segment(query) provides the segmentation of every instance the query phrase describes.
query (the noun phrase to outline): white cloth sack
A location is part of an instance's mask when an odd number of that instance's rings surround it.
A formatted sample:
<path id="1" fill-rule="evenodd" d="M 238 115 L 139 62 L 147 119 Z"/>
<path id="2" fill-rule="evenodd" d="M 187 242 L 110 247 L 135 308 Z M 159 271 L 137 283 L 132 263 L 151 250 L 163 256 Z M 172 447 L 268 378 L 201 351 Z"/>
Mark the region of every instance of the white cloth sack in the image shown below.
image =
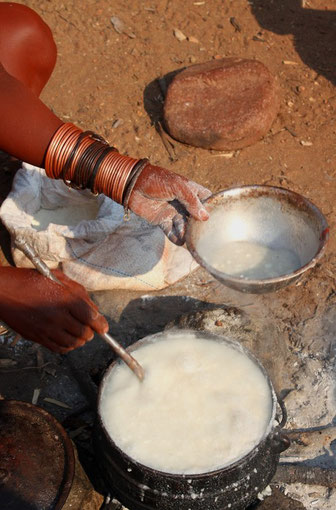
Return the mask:
<path id="1" fill-rule="evenodd" d="M 90 290 L 124 289 L 145 291 L 162 289 L 174 283 L 190 273 L 197 265 L 190 254 L 185 248 L 176 246 L 168 240 L 159 227 L 152 226 L 134 214 L 130 215 L 129 221 L 124 221 L 124 208 L 102 194 L 96 197 L 87 191 L 78 191 L 68 188 L 62 181 L 49 179 L 41 169 L 25 163 L 15 176 L 12 189 L 0 208 L 0 218 L 12 236 L 20 235 L 32 246 L 43 261 L 51 268 L 60 267 L 67 276 L 80 283 Z M 31 226 L 33 215 L 41 208 L 48 209 L 86 203 L 93 200 L 98 201 L 99 211 L 96 220 L 85 220 L 74 226 L 50 224 L 45 230 L 38 231 Z M 12 241 L 12 252 L 14 261 L 17 267 L 32 267 L 31 263 Z"/>

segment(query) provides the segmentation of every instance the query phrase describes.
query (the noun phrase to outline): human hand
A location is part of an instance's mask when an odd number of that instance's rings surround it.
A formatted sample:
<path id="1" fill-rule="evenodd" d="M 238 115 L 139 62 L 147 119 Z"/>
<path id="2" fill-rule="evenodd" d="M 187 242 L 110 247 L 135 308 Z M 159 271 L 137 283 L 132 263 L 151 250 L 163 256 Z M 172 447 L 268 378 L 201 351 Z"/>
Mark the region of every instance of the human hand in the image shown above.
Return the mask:
<path id="1" fill-rule="evenodd" d="M 83 345 L 94 337 L 94 332 L 101 333 L 107 332 L 108 325 L 104 317 L 99 314 L 97 307 L 91 300 L 84 287 L 66 277 L 60 270 L 52 271 L 63 284 L 62 286 L 43 276 L 34 269 L 29 269 L 6 267 L 1 267 L 0 272 L 2 284 L 0 291 L 0 319 L 24 338 L 40 344 L 55 352 L 63 354 Z"/>
<path id="2" fill-rule="evenodd" d="M 187 218 L 189 214 L 197 220 L 206 221 L 210 216 L 202 204 L 202 200 L 204 200 L 210 196 L 212 192 L 202 186 L 178 174 L 169 171 L 163 168 L 147 164 L 137 180 L 129 200 L 129 208 L 135 213 L 155 225 L 159 225 L 170 240 L 175 244 L 182 245 L 184 241 Z"/>

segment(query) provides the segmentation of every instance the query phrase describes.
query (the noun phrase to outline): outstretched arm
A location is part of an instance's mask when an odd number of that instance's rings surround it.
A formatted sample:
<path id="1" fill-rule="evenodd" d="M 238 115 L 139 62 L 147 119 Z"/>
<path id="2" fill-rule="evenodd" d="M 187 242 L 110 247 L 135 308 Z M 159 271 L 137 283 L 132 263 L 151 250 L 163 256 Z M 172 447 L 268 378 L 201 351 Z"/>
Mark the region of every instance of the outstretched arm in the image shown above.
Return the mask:
<path id="1" fill-rule="evenodd" d="M 20 159 L 44 168 L 46 151 L 55 133 L 64 123 L 46 107 L 38 97 L 19 81 L 7 73 L 0 63 L 0 148 Z M 208 215 L 201 201 L 209 196 L 210 192 L 201 186 L 179 175 L 162 168 L 153 166 L 148 163 L 138 178 L 128 202 L 130 209 L 153 224 L 159 224 L 170 240 L 178 244 L 183 244 L 187 217 L 188 213 L 199 220 L 206 220 Z M 109 181 L 108 176 L 100 191 L 115 199 L 109 185 L 105 186 Z M 177 201 L 178 207 L 174 206 Z M 111 174 L 113 169 L 111 165 Z"/>
<path id="2" fill-rule="evenodd" d="M 57 129 L 64 123 L 37 98 L 52 72 L 56 61 L 57 49 L 50 29 L 39 15 L 28 7 L 21 4 L 0 2 L 0 148 L 22 160 L 41 167 L 45 167 L 46 151 Z M 76 185 L 80 187 L 88 187 L 100 193 L 104 193 L 125 206 L 125 197 L 127 196 L 126 206 L 153 224 L 159 224 L 166 234 L 174 242 L 183 243 L 186 215 L 190 214 L 200 220 L 207 219 L 207 214 L 200 201 L 211 193 L 197 184 L 164 169 L 147 164 L 142 166 L 142 173 L 132 171 L 136 160 L 115 154 L 104 159 L 104 171 L 101 171 L 103 153 L 95 148 L 93 152 L 89 149 L 82 152 L 70 169 L 72 176 L 77 174 L 76 165 L 82 169 L 85 160 L 83 175 L 93 177 L 87 180 L 77 179 Z M 49 177 L 64 178 L 62 170 L 67 159 L 63 159 L 57 175 L 45 168 Z M 129 185 L 135 172 L 138 180 Z M 95 175 L 100 185 L 95 186 Z M 75 146 L 73 145 L 68 153 L 70 155 Z M 123 158 L 123 164 L 120 172 L 120 162 Z M 84 144 L 89 145 L 87 139 Z M 58 155 L 56 150 L 55 159 Z M 115 182 L 111 185 L 113 178 Z M 103 179 L 98 178 L 103 175 Z"/>

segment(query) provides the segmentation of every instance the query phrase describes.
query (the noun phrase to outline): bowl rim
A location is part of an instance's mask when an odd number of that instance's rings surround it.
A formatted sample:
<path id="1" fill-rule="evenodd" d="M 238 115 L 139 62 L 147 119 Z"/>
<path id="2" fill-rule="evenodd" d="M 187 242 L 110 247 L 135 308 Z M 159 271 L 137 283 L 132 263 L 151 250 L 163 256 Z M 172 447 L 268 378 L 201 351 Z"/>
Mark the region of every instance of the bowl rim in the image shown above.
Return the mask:
<path id="1" fill-rule="evenodd" d="M 247 287 L 259 285 L 270 285 L 285 282 L 288 280 L 295 279 L 314 266 L 321 258 L 325 251 L 327 242 L 329 238 L 329 227 L 326 218 L 317 206 L 307 198 L 300 194 L 291 190 L 279 186 L 263 185 L 245 185 L 243 186 L 237 186 L 228 188 L 215 193 L 202 202 L 205 204 L 212 204 L 218 197 L 226 195 L 231 198 L 245 192 L 253 191 L 260 192 L 267 192 L 271 191 L 298 198 L 317 216 L 322 228 L 322 232 L 319 241 L 319 247 L 313 258 L 308 262 L 295 271 L 277 277 L 261 279 L 253 279 L 242 277 L 236 277 L 220 271 L 209 265 L 198 253 L 192 239 L 192 229 L 197 220 L 189 216 L 186 232 L 186 245 L 189 251 L 194 258 L 200 265 L 224 284 L 224 281 L 239 285 L 243 285 Z"/>

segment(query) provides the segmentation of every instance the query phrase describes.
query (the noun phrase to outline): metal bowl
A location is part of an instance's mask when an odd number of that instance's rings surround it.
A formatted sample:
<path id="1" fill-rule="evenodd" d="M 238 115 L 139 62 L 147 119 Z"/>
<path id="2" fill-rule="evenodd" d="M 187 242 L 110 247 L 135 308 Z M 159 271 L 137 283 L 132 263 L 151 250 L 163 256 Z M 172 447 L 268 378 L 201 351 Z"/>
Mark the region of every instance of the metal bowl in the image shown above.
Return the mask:
<path id="1" fill-rule="evenodd" d="M 242 292 L 259 294 L 278 290 L 295 281 L 308 270 L 312 268 L 321 257 L 324 252 L 329 233 L 327 221 L 319 209 L 307 199 L 297 193 L 278 187 L 253 185 L 227 189 L 211 196 L 204 203 L 210 215 L 209 221 L 201 222 L 190 218 L 187 229 L 186 238 L 187 247 L 197 262 L 223 284 L 234 289 Z M 218 240 L 218 246 L 222 243 L 246 242 L 256 244 L 271 250 L 277 250 L 279 254 L 287 251 L 295 256 L 297 263 L 295 269 L 275 277 L 259 276 L 258 280 L 245 275 L 229 274 L 221 271 L 210 265 L 200 253 L 200 246 Z"/>

